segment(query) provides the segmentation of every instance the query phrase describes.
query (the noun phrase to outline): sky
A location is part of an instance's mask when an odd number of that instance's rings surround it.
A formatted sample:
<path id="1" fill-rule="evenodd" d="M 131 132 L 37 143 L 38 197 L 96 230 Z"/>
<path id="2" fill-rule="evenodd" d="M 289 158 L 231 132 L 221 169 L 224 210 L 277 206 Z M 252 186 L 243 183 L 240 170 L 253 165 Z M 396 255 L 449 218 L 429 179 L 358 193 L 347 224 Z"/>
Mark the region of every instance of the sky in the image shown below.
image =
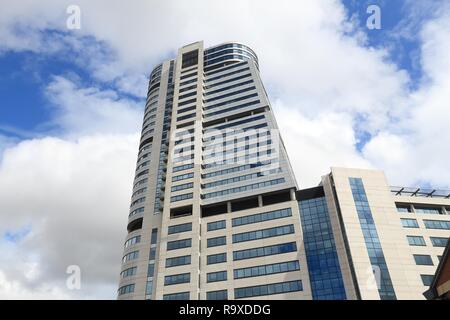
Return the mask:
<path id="1" fill-rule="evenodd" d="M 206 47 L 228 41 L 238 41 L 252 47 L 258 54 L 262 79 L 265 85 L 299 185 L 302 189 L 316 185 L 331 166 L 341 166 L 383 169 L 392 185 L 450 188 L 450 109 L 450 0 L 383 0 L 221 1 L 176 1 L 136 0 L 125 5 L 121 1 L 3 0 L 0 15 L 0 252 L 0 299 L 115 299 L 132 183 L 149 74 L 154 66 L 163 60 L 175 57 L 178 47 L 203 39 Z M 67 267 L 80 266 L 81 284 L 79 289 L 67 286 Z M 380 29 L 369 29 L 366 22 L 374 12 L 366 12 L 370 5 L 377 5 L 381 12 Z M 80 12 L 80 28 L 67 28 L 71 13 L 66 9 L 75 4 Z"/>

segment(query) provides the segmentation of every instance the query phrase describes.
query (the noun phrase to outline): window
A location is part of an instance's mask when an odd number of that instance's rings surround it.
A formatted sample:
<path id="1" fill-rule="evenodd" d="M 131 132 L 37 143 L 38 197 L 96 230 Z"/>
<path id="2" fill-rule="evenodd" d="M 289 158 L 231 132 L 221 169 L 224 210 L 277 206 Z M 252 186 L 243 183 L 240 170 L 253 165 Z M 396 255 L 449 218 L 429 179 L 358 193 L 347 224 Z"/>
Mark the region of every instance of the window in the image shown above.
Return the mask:
<path id="1" fill-rule="evenodd" d="M 123 286 L 118 289 L 118 295 L 128 294 L 134 292 L 135 284 L 128 284 L 130 285 Z"/>
<path id="2" fill-rule="evenodd" d="M 246 216 L 235 218 L 232 219 L 232 225 L 233 227 L 243 225 L 262 222 L 271 220 L 278 219 L 290 216 L 292 216 L 291 208 L 285 208 L 287 209 L 282 209 L 268 212 L 262 213 Z"/>
<path id="3" fill-rule="evenodd" d="M 177 225 L 169 226 L 168 229 L 168 235 L 173 234 L 185 232 L 192 231 L 192 223 L 190 222 L 191 223 L 186 223 Z"/>
<path id="4" fill-rule="evenodd" d="M 175 275 L 165 276 L 164 280 L 164 284 L 165 286 L 178 284 L 185 283 L 189 283 L 190 281 L 190 273 L 182 273 L 184 274 L 179 274 Z"/>
<path id="5" fill-rule="evenodd" d="M 150 248 L 149 259 L 150 260 L 155 260 L 156 254 L 156 248 L 154 247 L 152 248 Z"/>
<path id="6" fill-rule="evenodd" d="M 137 268 L 138 267 L 134 267 L 126 269 L 120 273 L 121 278 L 124 278 L 132 276 L 136 274 Z"/>
<path id="7" fill-rule="evenodd" d="M 207 292 L 207 300 L 227 300 L 228 298 L 227 294 L 227 290 L 220 290 L 216 291 L 213 291 Z"/>
<path id="8" fill-rule="evenodd" d="M 139 207 L 141 208 L 138 208 L 134 210 L 131 212 L 130 211 L 129 217 L 134 216 L 136 214 L 144 212 L 144 207 Z"/>
<path id="9" fill-rule="evenodd" d="M 432 260 L 431 256 L 427 255 L 423 255 L 415 254 L 414 256 L 413 254 L 416 264 L 419 265 L 430 265 L 430 266 L 434 265 L 432 261 Z"/>
<path id="10" fill-rule="evenodd" d="M 286 262 L 250 267 L 246 268 L 236 269 L 233 271 L 234 279 L 246 278 L 253 277 L 263 276 L 273 274 L 288 272 L 300 270 L 300 266 L 299 261 L 290 261 Z"/>
<path id="11" fill-rule="evenodd" d="M 288 225 L 277 227 L 254 231 L 241 233 L 237 234 L 233 234 L 232 239 L 233 243 L 237 243 L 242 242 L 268 238 L 273 237 L 285 235 L 294 233 L 294 226 L 292 225 Z"/>
<path id="12" fill-rule="evenodd" d="M 139 235 L 134 237 L 133 237 L 127 240 L 125 243 L 124 247 L 126 248 L 130 246 L 135 244 L 140 243 L 141 239 L 141 236 Z"/>
<path id="13" fill-rule="evenodd" d="M 438 207 L 417 206 L 416 206 L 414 206 L 415 212 L 419 214 L 443 214 L 442 208 Z"/>
<path id="14" fill-rule="evenodd" d="M 227 261 L 226 257 L 226 253 L 219 253 L 221 254 L 216 254 L 208 255 L 207 258 L 207 263 L 208 265 L 213 264 L 222 263 Z"/>
<path id="15" fill-rule="evenodd" d="M 181 256 L 179 257 L 167 258 L 166 261 L 166 267 L 172 267 L 191 264 L 191 256 L 189 255 L 185 256 Z"/>
<path id="16" fill-rule="evenodd" d="M 171 202 L 175 202 L 189 199 L 193 198 L 193 193 L 188 193 L 186 194 L 185 194 L 174 196 L 171 197 Z"/>
<path id="17" fill-rule="evenodd" d="M 188 52 L 182 54 L 182 69 L 190 67 L 198 64 L 198 50 L 199 49 Z"/>
<path id="18" fill-rule="evenodd" d="M 158 234 L 157 228 L 153 228 L 151 234 L 151 244 L 156 244 L 157 240 L 157 232 Z"/>
<path id="19" fill-rule="evenodd" d="M 240 288 L 235 288 L 235 299 L 262 296 L 284 293 L 302 291 L 303 289 L 301 279 L 296 281 L 282 282 L 256 286 Z"/>
<path id="20" fill-rule="evenodd" d="M 432 243 L 433 247 L 446 247 L 448 240 L 448 238 L 442 237 L 430 237 L 430 239 Z"/>
<path id="21" fill-rule="evenodd" d="M 211 238 L 207 239 L 207 247 L 214 247 L 219 246 L 226 245 L 226 236 L 223 236 L 219 237 Z"/>
<path id="22" fill-rule="evenodd" d="M 426 244 L 424 238 L 421 236 L 407 236 L 407 238 L 409 245 L 414 246 L 426 246 Z"/>
<path id="23" fill-rule="evenodd" d="M 226 281 L 227 279 L 227 271 L 221 271 L 217 272 L 207 273 L 207 282 L 213 282 Z"/>
<path id="24" fill-rule="evenodd" d="M 153 277 L 154 275 L 155 266 L 154 263 L 150 263 L 148 266 L 148 272 L 147 276 L 149 277 Z"/>
<path id="25" fill-rule="evenodd" d="M 190 293 L 188 292 L 182 292 L 178 293 L 168 294 L 163 295 L 163 300 L 189 300 L 190 296 Z"/>
<path id="26" fill-rule="evenodd" d="M 174 182 L 186 179 L 193 178 L 194 174 L 192 173 L 188 173 L 186 174 L 175 176 L 172 177 L 172 182 Z"/>
<path id="27" fill-rule="evenodd" d="M 179 249 L 191 247 L 192 243 L 192 241 L 189 237 L 189 239 L 184 239 L 180 240 L 170 241 L 167 243 L 167 251 Z"/>
<path id="28" fill-rule="evenodd" d="M 282 178 L 278 178 L 280 179 L 276 179 L 268 181 L 237 187 L 209 193 L 204 194 L 202 197 L 206 199 L 215 197 L 224 196 L 230 194 L 241 192 L 250 191 L 255 189 L 262 188 L 278 184 L 284 183 L 286 179 Z"/>
<path id="29" fill-rule="evenodd" d="M 173 166 L 172 172 L 176 172 L 185 170 L 190 169 L 194 167 L 194 164 L 192 163 L 190 164 L 182 165 L 174 167 Z"/>
<path id="30" fill-rule="evenodd" d="M 434 276 L 432 275 L 421 275 L 421 278 L 424 286 L 431 286 Z"/>
<path id="31" fill-rule="evenodd" d="M 212 231 L 221 229 L 225 229 L 226 227 L 226 220 L 221 220 L 219 221 L 211 222 L 207 224 L 207 231 Z"/>
<path id="32" fill-rule="evenodd" d="M 153 290 L 153 280 L 149 280 L 151 281 L 147 281 L 146 286 L 146 295 L 151 295 Z"/>
<path id="33" fill-rule="evenodd" d="M 131 252 L 123 256 L 122 262 L 124 263 L 132 260 L 138 259 L 139 255 L 139 251 L 134 251 L 132 252 Z"/>
<path id="34" fill-rule="evenodd" d="M 189 183 L 173 186 L 171 188 L 171 192 L 174 192 L 182 190 L 189 189 L 193 187 L 193 183 L 191 183 L 193 182 Z"/>
<path id="35" fill-rule="evenodd" d="M 214 94 L 228 90 L 236 88 L 250 84 L 251 84 L 254 82 L 251 78 L 251 80 L 249 80 L 239 83 L 224 87 L 214 90 L 205 92 L 205 96 L 206 96 Z"/>
<path id="36" fill-rule="evenodd" d="M 241 260 L 248 259 L 265 256 L 280 254 L 297 251 L 296 242 L 289 242 L 291 243 L 286 243 L 275 245 L 268 246 L 264 247 L 254 248 L 236 251 L 233 252 L 233 260 Z"/>
<path id="37" fill-rule="evenodd" d="M 450 230 L 450 221 L 431 220 L 423 220 L 424 224 L 427 229 L 437 229 L 446 230 Z"/>
<path id="38" fill-rule="evenodd" d="M 397 207 L 397 211 L 400 213 L 411 213 L 412 211 L 412 210 L 410 205 L 405 205 L 397 204 L 396 207 Z"/>
<path id="39" fill-rule="evenodd" d="M 403 227 L 406 228 L 419 228 L 419 227 L 418 223 L 416 219 L 413 219 L 401 218 L 401 222 Z"/>

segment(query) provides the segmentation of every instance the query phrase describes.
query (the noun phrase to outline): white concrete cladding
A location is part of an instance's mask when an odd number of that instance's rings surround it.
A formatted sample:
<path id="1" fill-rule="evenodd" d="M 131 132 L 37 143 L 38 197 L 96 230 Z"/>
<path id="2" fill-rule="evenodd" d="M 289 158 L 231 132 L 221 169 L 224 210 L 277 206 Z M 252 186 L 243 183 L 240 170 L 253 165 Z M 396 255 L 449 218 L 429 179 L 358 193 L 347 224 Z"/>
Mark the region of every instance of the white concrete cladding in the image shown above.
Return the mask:
<path id="1" fill-rule="evenodd" d="M 226 298 L 311 299 L 310 288 L 297 203 L 295 199 L 296 182 L 263 85 L 260 78 L 258 57 L 252 49 L 239 43 L 229 42 L 205 49 L 201 41 L 180 48 L 176 58 L 158 65 L 151 73 L 129 223 L 118 295 L 118 299 L 221 299 Z M 249 223 L 233 226 L 236 217 L 247 219 L 263 219 L 261 223 Z M 225 221 L 224 229 L 209 230 L 208 225 L 220 224 Z M 259 267 L 262 274 L 248 276 L 251 267 Z M 245 273 L 245 277 L 235 276 L 235 272 Z"/>
<path id="2" fill-rule="evenodd" d="M 423 292 L 428 289 L 426 283 L 434 273 L 444 249 L 439 243 L 439 239 L 448 239 L 450 235 L 450 199 L 443 196 L 434 196 L 427 193 L 401 193 L 399 188 L 390 188 L 383 171 L 342 168 L 332 168 L 330 175 L 324 176 L 322 180 L 333 225 L 338 254 L 347 294 L 349 299 L 381 299 L 378 269 L 371 262 L 368 243 L 377 247 L 377 241 L 373 240 L 374 232 L 368 230 L 358 214 L 358 210 L 349 180 L 353 178 L 361 179 L 381 250 L 377 250 L 377 254 L 383 254 L 396 299 L 424 299 Z M 372 238 L 372 242 L 366 241 L 369 234 Z"/>

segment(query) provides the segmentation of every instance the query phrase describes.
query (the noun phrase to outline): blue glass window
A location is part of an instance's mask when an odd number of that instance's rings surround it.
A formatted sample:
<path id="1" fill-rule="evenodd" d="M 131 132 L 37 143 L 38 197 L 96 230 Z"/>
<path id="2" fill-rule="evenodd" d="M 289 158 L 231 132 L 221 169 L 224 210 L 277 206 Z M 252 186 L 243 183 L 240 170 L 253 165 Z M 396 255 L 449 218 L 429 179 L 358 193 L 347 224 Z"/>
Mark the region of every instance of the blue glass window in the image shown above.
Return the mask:
<path id="1" fill-rule="evenodd" d="M 350 185 L 360 223 L 372 268 L 380 270 L 380 282 L 378 285 L 378 289 L 381 300 L 395 300 L 396 298 L 395 292 L 391 280 L 381 245 L 366 194 L 362 179 L 360 178 L 349 178 Z"/>
<path id="2" fill-rule="evenodd" d="M 315 300 L 346 300 L 346 295 L 334 238 L 330 219 L 325 197 L 317 198 L 299 201 L 300 214 L 302 225 L 305 249 L 308 266 L 313 298 Z"/>

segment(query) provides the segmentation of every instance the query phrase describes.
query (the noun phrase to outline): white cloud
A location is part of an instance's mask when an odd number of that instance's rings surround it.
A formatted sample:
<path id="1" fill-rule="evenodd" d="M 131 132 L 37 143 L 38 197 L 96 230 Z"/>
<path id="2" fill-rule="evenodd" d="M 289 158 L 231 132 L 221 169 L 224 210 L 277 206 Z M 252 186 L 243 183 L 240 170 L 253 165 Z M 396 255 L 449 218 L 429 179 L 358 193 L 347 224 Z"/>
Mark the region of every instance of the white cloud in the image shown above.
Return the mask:
<path id="1" fill-rule="evenodd" d="M 52 296 L 114 298 L 125 229 L 138 139 L 137 135 L 105 135 L 96 137 L 83 137 L 74 143 L 56 138 L 48 138 L 26 141 L 6 150 L 0 169 L 0 235 L 11 230 L 16 230 L 27 224 L 32 225 L 32 231 L 23 239 L 13 244 L 0 240 L 2 251 L 0 259 L 0 267 L 3 277 L 0 282 L 0 294 L 8 299 L 8 287 L 12 290 L 11 294 L 18 294 L 24 290 L 26 295 L 36 292 L 38 298 L 43 294 Z M 70 291 L 64 286 L 67 277 L 66 268 L 70 265 L 80 265 L 82 273 L 81 291 Z M 111 289 L 108 294 L 105 288 Z"/>
<path id="2" fill-rule="evenodd" d="M 121 1 L 79 1 L 82 17 L 82 30 L 71 31 L 65 30 L 66 8 L 73 1 L 10 1 L 0 11 L 0 52 L 28 50 L 47 55 L 60 54 L 87 70 L 98 83 L 86 85 L 74 75 L 55 75 L 45 89 L 55 115 L 46 125 L 63 137 L 28 140 L 16 145 L 0 137 L 0 150 L 5 150 L 0 168 L 0 232 L 15 230 L 27 224 L 33 225 L 30 235 L 9 249 L 15 255 L 4 255 L 0 264 L 0 297 L 85 297 L 114 298 L 119 265 L 125 224 L 137 145 L 137 134 L 142 118 L 143 103 L 121 96 L 122 91 L 139 97 L 146 93 L 146 76 L 154 65 L 163 59 L 174 56 L 177 47 L 203 39 L 207 47 L 232 39 L 249 45 L 259 54 L 262 78 L 272 98 L 277 119 L 300 187 L 314 186 L 332 165 L 384 168 L 393 184 L 414 184 L 424 180 L 440 186 L 448 185 L 450 178 L 448 167 L 450 138 L 448 134 L 449 112 L 446 102 L 450 100 L 450 66 L 447 57 L 450 50 L 449 8 L 445 7 L 419 31 L 422 48 L 420 62 L 425 75 L 418 91 L 410 93 L 408 74 L 389 61 L 387 49 L 374 49 L 365 47 L 365 33 L 346 20 L 344 8 L 338 0 L 306 1 L 258 1 L 258 5 L 248 1 L 136 1 L 125 7 Z M 65 287 L 65 268 L 70 264 L 80 264 L 85 275 L 82 292 L 67 291 Z M 375 135 L 360 153 L 356 149 L 355 126 Z"/>
<path id="3" fill-rule="evenodd" d="M 52 125 L 63 129 L 65 133 L 76 137 L 80 135 L 112 133 L 134 133 L 139 131 L 140 122 L 142 121 L 143 102 L 137 103 L 132 100 L 124 98 L 120 98 L 116 91 L 110 90 L 101 90 L 96 87 L 80 87 L 73 81 L 65 77 L 59 76 L 55 76 L 50 84 L 46 87 L 46 94 L 49 100 L 53 105 L 55 113 L 52 121 L 47 125 Z"/>

